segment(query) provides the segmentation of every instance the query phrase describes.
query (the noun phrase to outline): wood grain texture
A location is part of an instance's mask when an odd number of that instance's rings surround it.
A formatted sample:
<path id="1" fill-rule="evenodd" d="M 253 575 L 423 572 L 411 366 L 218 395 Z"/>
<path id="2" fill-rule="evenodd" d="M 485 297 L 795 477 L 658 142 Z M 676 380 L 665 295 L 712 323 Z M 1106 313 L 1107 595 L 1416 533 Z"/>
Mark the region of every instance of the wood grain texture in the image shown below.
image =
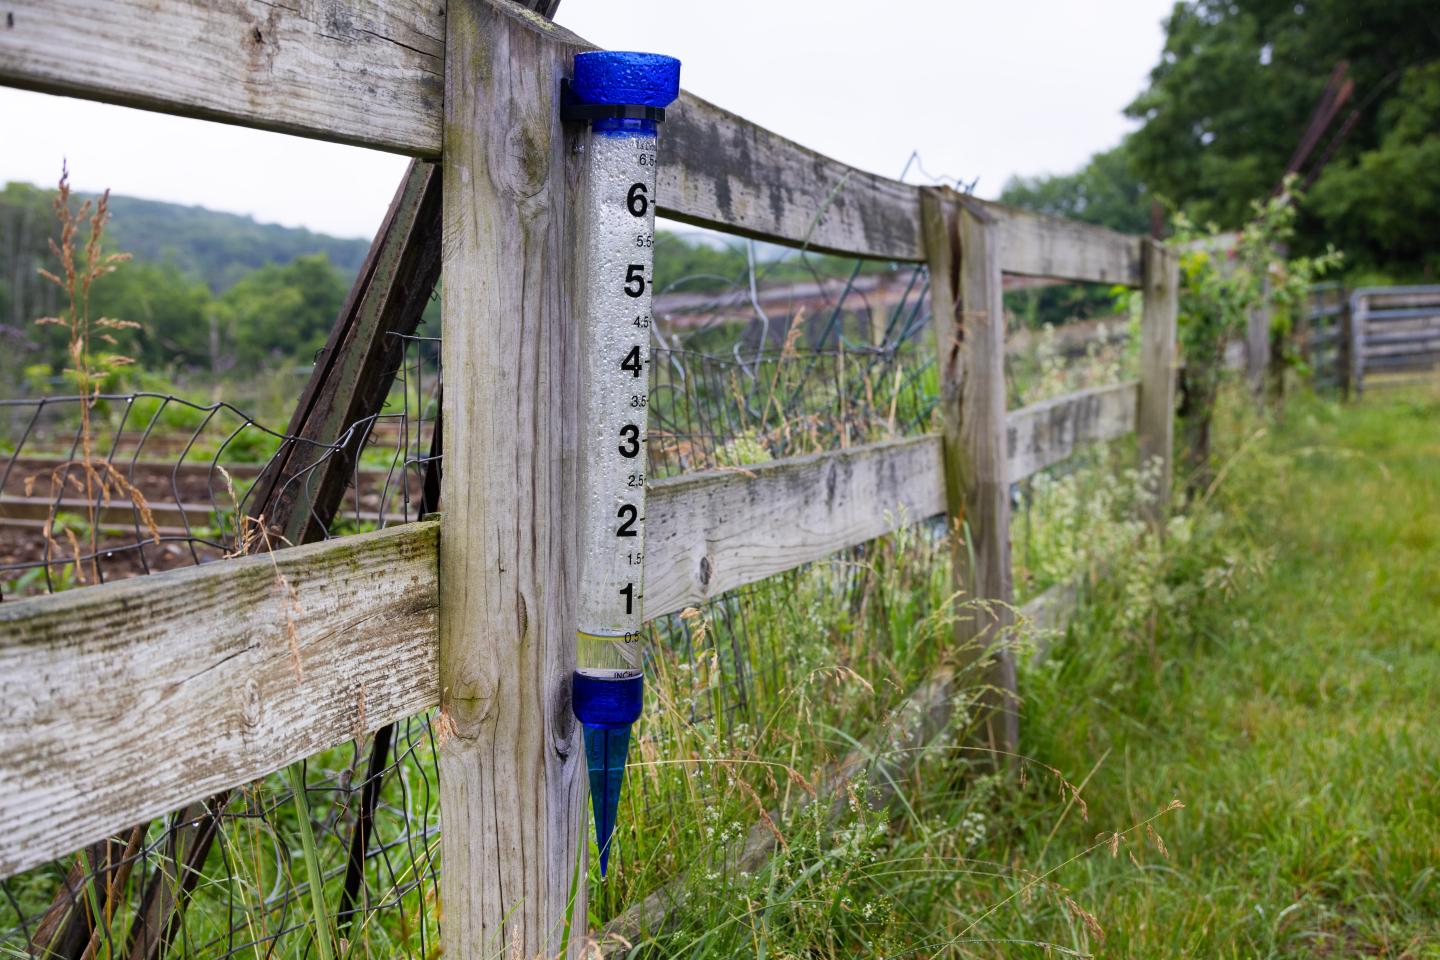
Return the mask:
<path id="1" fill-rule="evenodd" d="M 931 283 L 932 310 L 938 359 L 946 499 L 951 521 L 955 528 L 953 560 L 957 587 L 972 599 L 997 602 L 956 622 L 955 639 L 961 658 L 990 658 L 986 679 L 994 693 L 986 698 L 985 737 L 998 758 L 1012 754 L 1018 742 L 1015 656 L 1007 641 L 1013 623 L 1010 542 L 1010 506 L 1005 437 L 1004 344 L 1005 331 L 997 222 L 970 200 L 946 189 L 927 188 L 921 195 Z"/>
<path id="2" fill-rule="evenodd" d="M 1155 472 L 1146 507 L 1148 519 L 1155 524 L 1163 524 L 1167 516 L 1173 473 L 1174 430 L 1177 378 L 1176 344 L 1178 316 L 1179 266 L 1176 254 L 1159 242 L 1145 240 L 1144 245 L 1144 266 L 1143 307 L 1141 323 L 1140 375 L 1136 429 L 1139 459 L 1143 469 L 1153 465 Z"/>
<path id="3" fill-rule="evenodd" d="M 444 50 L 444 4 L 438 0 L 401 3 L 394 0 L 294 0 L 286 4 L 249 0 L 8 0 L 0 28 L 0 81 L 9 85 L 424 156 L 439 154 Z"/>
<path id="4" fill-rule="evenodd" d="M 247 514 L 272 530 L 272 542 L 308 543 L 323 539 L 352 482 L 359 451 L 368 438 L 367 419 L 380 413 L 404 354 L 403 342 L 390 334 L 409 334 L 416 328 L 439 273 L 439 172 L 434 162 L 411 161 L 294 409 L 286 433 L 299 440 L 286 443 L 263 469 L 244 501 Z M 166 849 L 173 862 L 152 874 L 142 894 L 131 929 L 130 960 L 159 960 L 178 931 L 189 896 L 201 879 L 219 825 L 215 813 L 225 808 L 229 793 L 222 792 L 181 810 Z"/>
<path id="5" fill-rule="evenodd" d="M 994 203 L 984 203 L 980 206 L 997 226 L 1000 268 L 1007 273 L 1138 287 L 1143 279 L 1139 238 L 1103 228 Z"/>
<path id="6" fill-rule="evenodd" d="M 584 930 L 587 884 L 570 889 L 586 851 L 585 760 L 570 701 L 576 629 L 579 380 L 575 221 L 583 154 L 577 152 L 578 124 L 562 130 L 558 114 L 559 83 L 579 47 L 556 39 L 564 34 L 530 11 L 486 0 L 452 0 L 448 7 L 443 229 L 445 458 L 442 485 L 440 672 L 444 721 L 453 732 L 440 751 L 445 956 L 465 960 L 502 956 L 556 957 L 568 927 Z M 570 956 L 578 956 L 579 937 L 570 940 Z"/>
<path id="7" fill-rule="evenodd" d="M 84 812 L 67 800 L 53 824 L 33 789 L 53 798 L 52 778 L 28 784 L 0 760 L 0 771 L 24 789 L 0 793 L 0 823 L 27 816 L 34 823 L 0 841 L 0 875 L 67 853 L 116 829 L 267 773 L 300 755 L 334 746 L 355 736 L 355 690 L 366 688 L 366 729 L 439 704 L 437 525 L 427 522 L 275 553 L 273 558 L 299 595 L 303 687 L 276 674 L 276 656 L 290 669 L 288 646 L 274 647 L 285 622 L 269 556 L 243 558 L 0 606 L 0 689 L 12 702 L 32 704 L 25 723 L 0 730 L 0 754 L 17 764 L 41 747 L 55 752 L 55 778 L 85 767 L 92 779 L 77 783 L 92 806 Z M 757 465 L 750 471 L 715 471 L 656 483 L 646 517 L 652 539 L 645 586 L 647 616 L 653 619 L 746 583 L 810 562 L 945 510 L 939 437 L 925 436 Z M 131 776 L 132 754 L 108 752 L 118 731 L 95 743 L 96 714 L 111 694 L 111 679 L 132 691 L 102 713 L 136 736 L 134 750 L 142 749 L 153 726 L 189 730 L 183 751 L 160 779 L 141 779 L 115 795 L 110 785 Z M 205 716 L 253 685 L 263 692 L 264 732 L 284 722 L 285 749 L 265 738 L 250 757 L 255 738 L 235 740 L 225 723 L 238 724 L 226 707 L 218 721 Z M 46 677 L 78 678 L 36 701 Z M 102 688 L 80 679 L 101 669 Z M 217 632 L 213 625 L 234 622 L 234 630 Z M 31 722 L 48 733 L 33 740 Z M 126 710 L 145 711 L 132 722 Z"/>
<path id="8" fill-rule="evenodd" d="M 290 668 L 288 645 L 276 653 L 276 637 L 283 628 L 283 598 L 275 590 L 270 557 L 246 558 L 0 606 L 0 694 L 32 706 L 25 723 L 0 730 L 0 759 L 19 764 L 41 747 L 54 751 L 55 778 L 83 768 L 91 778 L 76 785 L 91 806 L 65 800 L 55 821 L 48 820 L 51 780 L 28 782 L 0 761 L 0 771 L 24 789 L 0 793 L 0 822 L 34 821 L 0 841 L 0 876 L 66 853 L 119 828 L 260 776 L 304 754 L 333 746 L 355 736 L 355 690 L 366 688 L 366 729 L 439 703 L 436 524 L 414 524 L 273 554 L 305 608 L 298 618 L 305 681 L 298 687 L 275 671 Z M 942 437 L 931 435 L 667 480 L 653 485 L 647 512 L 650 543 L 644 594 L 651 619 L 869 540 L 946 510 Z M 1070 396 L 1008 414 L 1007 421 L 1017 437 L 1050 436 L 1039 448 L 1052 463 L 1082 440 L 1102 440 L 1122 428 L 1124 408 L 1133 411 L 1136 386 L 1129 384 Z M 98 705 L 109 702 L 111 679 L 131 691 L 103 715 L 136 735 L 137 750 L 154 724 L 190 730 L 184 744 L 206 762 L 189 765 L 187 752 L 160 777 L 112 787 L 130 776 L 133 757 L 96 738 Z M 218 721 L 205 715 L 251 685 L 263 692 L 264 732 L 283 722 L 285 745 L 255 734 L 237 741 L 226 722 L 247 733 L 228 707 Z M 106 681 L 102 689 L 81 680 L 53 690 L 38 707 L 34 692 L 50 677 L 85 677 L 93 673 Z M 187 686 L 176 674 L 212 678 L 216 686 Z M 1017 438 L 1016 463 L 1034 457 Z M 529 600 L 510 612 L 517 618 L 534 608 Z M 260 594 L 261 607 L 247 618 L 243 613 Z M 1082 415 L 1075 408 L 1099 405 L 1099 414 Z M 217 636 L 213 623 L 237 625 Z M 1080 421 L 1099 425 L 1093 430 L 1071 428 Z M 32 740 L 31 724 L 48 733 Z M 1053 417 L 1065 427 L 1039 425 Z M 167 691 L 184 687 L 177 701 Z"/>
<path id="9" fill-rule="evenodd" d="M 659 171 L 659 213 L 681 221 L 771 241 L 809 247 L 824 252 L 909 261 L 921 260 L 917 188 L 848 166 L 817 153 L 686 92 L 668 112 L 661 130 L 661 165 Z"/>
<path id="10" fill-rule="evenodd" d="M 438 693 L 433 641 L 437 630 L 436 525 L 414 524 L 385 531 L 0 605 L 0 690 L 9 720 L 0 732 L 0 876 L 8 876 L 201 798 L 242 783 L 432 705 Z"/>
<path id="11" fill-rule="evenodd" d="M 1009 482 L 1015 483 L 1069 457 L 1087 444 L 1115 439 L 1135 430 L 1137 421 L 1138 384 L 1131 380 L 1120 384 L 1087 389 L 1008 412 L 1005 418 L 1005 448 Z"/>
<path id="12" fill-rule="evenodd" d="M 703 602 L 727 591 L 827 556 L 945 510 L 939 438 L 926 436 L 756 465 L 740 470 L 706 472 L 656 483 L 650 489 L 647 510 L 647 551 L 644 593 L 646 616 L 652 618 Z"/>

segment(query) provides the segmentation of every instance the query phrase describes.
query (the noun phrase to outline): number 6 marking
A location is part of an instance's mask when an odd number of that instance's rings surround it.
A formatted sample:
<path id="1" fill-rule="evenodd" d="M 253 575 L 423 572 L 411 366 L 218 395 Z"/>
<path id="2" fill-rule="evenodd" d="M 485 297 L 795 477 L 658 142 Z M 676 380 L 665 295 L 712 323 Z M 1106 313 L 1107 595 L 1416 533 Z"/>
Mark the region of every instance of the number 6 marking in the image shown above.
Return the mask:
<path id="1" fill-rule="evenodd" d="M 630 187 L 626 198 L 626 204 L 629 211 L 635 217 L 643 217 L 648 209 L 647 189 L 645 184 L 636 182 Z"/>

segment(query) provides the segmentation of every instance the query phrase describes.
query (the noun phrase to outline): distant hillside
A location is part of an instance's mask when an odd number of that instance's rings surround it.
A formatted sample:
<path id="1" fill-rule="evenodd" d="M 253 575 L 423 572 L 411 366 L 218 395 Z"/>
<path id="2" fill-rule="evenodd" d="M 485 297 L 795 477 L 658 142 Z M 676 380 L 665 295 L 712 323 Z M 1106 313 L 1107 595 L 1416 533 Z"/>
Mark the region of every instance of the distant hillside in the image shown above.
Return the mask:
<path id="1" fill-rule="evenodd" d="M 174 262 L 181 270 L 203 280 L 214 292 L 222 292 L 251 271 L 266 264 L 284 264 L 303 254 L 323 253 L 348 277 L 358 271 L 370 243 L 365 239 L 343 239 L 302 229 L 257 222 L 253 217 L 214 211 L 201 207 L 112 195 L 110 205 L 112 213 L 111 234 L 117 247 L 143 260 Z"/>
<path id="2" fill-rule="evenodd" d="M 134 259 L 95 284 L 90 301 L 91 316 L 117 317 L 140 325 L 119 337 L 115 347 L 150 371 L 206 369 L 213 377 L 230 372 L 238 376 L 312 357 L 322 345 L 367 250 L 368 240 L 330 237 L 307 230 L 257 223 L 253 218 L 176 204 L 112 195 L 105 248 L 130 253 Z M 65 339 L 55 327 L 36 327 L 36 318 L 58 315 L 64 308 L 64 291 L 42 276 L 40 268 L 61 272 L 49 245 L 60 231 L 52 207 L 54 191 L 12 182 L 0 190 L 0 396 L 13 396 L 27 370 L 61 370 L 68 364 Z M 83 246 L 89 229 L 82 225 L 77 245 Z M 77 210 L 83 197 L 70 200 Z"/>
<path id="3" fill-rule="evenodd" d="M 253 217 L 214 211 L 201 207 L 112 195 L 109 235 L 114 247 L 130 253 L 138 260 L 173 264 L 186 274 L 205 283 L 214 293 L 221 293 L 255 269 L 270 264 L 285 264 L 302 255 L 322 253 L 348 278 L 357 272 L 370 243 L 367 239 L 344 239 L 295 228 L 257 222 Z M 0 191 L 0 260 L 11 260 L 29 250 L 46 257 L 44 238 L 54 233 L 55 222 L 48 208 L 53 191 L 12 182 Z"/>

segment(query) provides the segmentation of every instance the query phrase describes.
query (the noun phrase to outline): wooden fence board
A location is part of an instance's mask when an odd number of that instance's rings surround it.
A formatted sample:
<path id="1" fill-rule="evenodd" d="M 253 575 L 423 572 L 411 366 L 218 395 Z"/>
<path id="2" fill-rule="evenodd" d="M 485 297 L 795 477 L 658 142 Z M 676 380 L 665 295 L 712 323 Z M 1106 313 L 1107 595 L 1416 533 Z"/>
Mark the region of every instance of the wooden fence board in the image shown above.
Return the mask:
<path id="1" fill-rule="evenodd" d="M 586 854 L 586 761 L 569 691 L 575 663 L 579 414 L 578 208 L 582 203 L 583 131 L 559 119 L 559 82 L 577 49 L 545 34 L 553 26 L 519 6 L 482 0 L 450 0 L 448 6 L 443 205 L 443 420 L 440 657 L 441 708 L 453 733 L 439 748 L 444 952 L 452 960 L 498 957 L 579 957 L 579 937 L 562 952 L 566 931 L 586 922 L 588 885 L 572 885 Z"/>
<path id="2" fill-rule="evenodd" d="M 805 244 L 819 251 L 910 261 L 921 260 L 917 188 L 853 168 L 817 153 L 686 92 L 667 114 L 661 133 L 663 139 L 657 191 L 660 213 L 681 221 L 781 243 Z"/>
<path id="3" fill-rule="evenodd" d="M 1387 308 L 1371 309 L 1370 318 L 1372 323 L 1381 323 L 1410 320 L 1440 319 L 1440 302 L 1436 302 L 1427 306 L 1406 308 Z M 1439 297 L 1435 300 L 1440 301 Z"/>
<path id="4" fill-rule="evenodd" d="M 1067 395 L 1009 412 L 1006 417 L 1006 446 L 1010 482 L 1016 482 L 1067 458 L 1084 444 L 1115 439 L 1134 430 L 1136 426 L 1139 388 L 1137 382 L 1129 381 L 1117 385 L 1094 388 Z"/>
<path id="5" fill-rule="evenodd" d="M 841 452 L 793 458 L 740 470 L 712 471 L 653 484 L 647 499 L 647 549 L 644 611 L 649 619 L 672 612 L 890 532 L 898 527 L 945 511 L 939 437 L 924 437 L 884 442 Z"/>
<path id="6" fill-rule="evenodd" d="M 997 758 L 1013 756 L 1019 734 L 1014 651 L 1001 643 L 1013 622 L 1010 528 L 1010 485 L 1004 386 L 1005 327 L 1000 259 L 1004 236 L 1000 222 L 968 198 L 947 189 L 926 188 L 922 198 L 939 387 L 946 505 L 957 536 L 952 537 L 952 574 L 954 587 L 969 597 L 992 604 L 956 621 L 953 632 L 955 651 L 963 664 L 994 652 L 985 673 L 979 736 Z"/>
<path id="7" fill-rule="evenodd" d="M 0 605 L 0 701 L 6 704 L 7 720 L 0 737 L 0 877 L 16 873 L 195 800 L 248 781 L 396 719 L 424 710 L 438 700 L 435 647 L 437 617 L 436 524 L 412 524 L 385 531 Z"/>
<path id="8" fill-rule="evenodd" d="M 321 539 L 330 518 L 356 480 L 355 469 L 362 446 L 371 440 L 368 432 L 350 428 L 380 414 L 406 356 L 404 337 L 415 333 L 440 273 L 441 174 L 436 163 L 412 160 L 336 321 L 285 432 L 296 441 L 286 443 L 268 465 L 246 504 L 261 508 L 280 536 L 293 544 Z M 348 436 L 348 442 L 333 452 L 329 446 Z M 409 470 L 402 472 L 399 483 L 408 483 Z"/>
<path id="9" fill-rule="evenodd" d="M 983 203 L 983 208 L 998 224 L 1001 270 L 1007 273 L 1138 287 L 1142 282 L 1141 239 L 1099 227 L 992 203 Z"/>
<path id="10" fill-rule="evenodd" d="M 437 524 L 418 524 L 0 605 L 0 698 L 11 706 L 13 722 L 0 728 L 0 821 L 14 826 L 0 836 L 0 877 L 18 872 L 212 793 L 242 784 L 293 761 L 438 704 Z M 646 615 L 653 619 L 946 511 L 940 436 L 929 435 L 656 482 L 647 503 Z M 1135 383 L 1068 396 L 1007 414 L 1007 452 L 1013 477 L 1070 455 L 1081 442 L 1115 437 L 1134 426 Z M 286 613 L 293 619 L 301 673 L 296 680 Z M 277 569 L 300 597 L 297 607 L 278 582 Z"/>
<path id="11" fill-rule="evenodd" d="M 1135 410 L 1138 460 L 1144 474 L 1147 495 L 1142 509 L 1148 520 L 1162 531 L 1168 517 L 1172 487 L 1177 376 L 1178 297 L 1180 284 L 1179 259 L 1173 250 L 1156 240 L 1145 240 L 1143 245 L 1145 276 L 1141 322 L 1140 379 L 1135 403 L 1121 402 L 1117 413 L 1124 418 L 1127 408 Z"/>
<path id="12" fill-rule="evenodd" d="M 8 85 L 425 156 L 438 156 L 443 92 L 444 10 L 440 2 L 411 3 L 394 0 L 294 0 L 286 5 L 255 0 L 107 0 L 10 0 L 0 30 L 0 81 Z"/>

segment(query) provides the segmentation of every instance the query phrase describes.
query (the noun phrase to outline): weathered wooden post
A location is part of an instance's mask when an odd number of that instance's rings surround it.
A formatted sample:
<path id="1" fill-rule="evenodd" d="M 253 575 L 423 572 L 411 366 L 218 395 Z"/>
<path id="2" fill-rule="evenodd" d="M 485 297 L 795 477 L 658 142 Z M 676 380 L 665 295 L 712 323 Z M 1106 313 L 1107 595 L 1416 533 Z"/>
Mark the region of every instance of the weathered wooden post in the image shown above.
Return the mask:
<path id="1" fill-rule="evenodd" d="M 1245 343 L 1246 349 L 1246 381 L 1256 404 L 1264 404 L 1266 374 L 1270 365 L 1270 328 L 1269 285 L 1267 281 L 1262 288 L 1262 301 L 1248 311 Z"/>
<path id="2" fill-rule="evenodd" d="M 993 657 L 985 678 L 988 687 L 984 734 L 1000 765 L 1019 745 L 1015 658 L 1007 636 L 1013 623 L 1009 485 L 1007 473 L 1004 374 L 1005 317 L 1003 311 L 999 224 L 977 205 L 949 189 L 927 188 L 921 192 L 922 224 L 930 276 L 933 319 L 938 359 L 947 508 L 950 521 L 957 527 L 953 560 L 957 587 L 965 591 L 968 600 L 993 602 L 985 609 L 965 610 L 956 628 L 956 639 L 965 657 L 972 660 L 988 654 Z"/>
<path id="3" fill-rule="evenodd" d="M 1137 438 L 1141 469 L 1155 469 L 1145 508 L 1149 522 L 1161 527 L 1166 520 L 1172 485 L 1176 376 L 1176 347 L 1179 275 L 1178 259 L 1175 253 L 1158 240 L 1142 240 L 1143 270 L 1143 304 L 1140 358 L 1140 383 L 1137 418 Z"/>
<path id="4" fill-rule="evenodd" d="M 1348 352 L 1346 357 L 1349 392 L 1348 396 L 1358 399 L 1363 393 L 1364 365 L 1364 346 L 1369 308 L 1369 301 L 1366 295 L 1358 291 L 1350 296 L 1350 306 L 1346 316 L 1349 321 L 1346 337 Z"/>
<path id="5" fill-rule="evenodd" d="M 567 33 L 514 6 L 488 0 L 452 0 L 447 10 L 443 155 L 443 338 L 445 438 L 440 572 L 442 907 L 446 957 L 556 957 L 569 934 L 569 956 L 578 957 L 586 919 L 582 818 L 586 774 L 579 732 L 568 702 L 574 655 L 578 416 L 578 327 L 574 309 L 575 199 L 581 173 L 575 131 L 561 129 L 559 85 L 579 47 Z"/>

